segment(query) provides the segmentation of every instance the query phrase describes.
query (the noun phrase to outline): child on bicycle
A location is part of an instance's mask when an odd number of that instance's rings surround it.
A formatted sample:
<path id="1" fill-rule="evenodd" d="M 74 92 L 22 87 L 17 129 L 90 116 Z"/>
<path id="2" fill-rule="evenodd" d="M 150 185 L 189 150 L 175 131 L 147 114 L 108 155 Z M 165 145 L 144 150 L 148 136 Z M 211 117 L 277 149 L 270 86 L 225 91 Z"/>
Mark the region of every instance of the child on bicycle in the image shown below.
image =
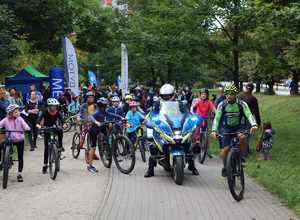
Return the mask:
<path id="1" fill-rule="evenodd" d="M 145 119 L 145 117 L 137 110 L 138 104 L 137 102 L 133 101 L 132 100 L 129 104 L 130 110 L 127 112 L 126 117 L 130 126 L 131 127 L 127 128 L 127 132 L 128 138 L 133 142 L 131 143 L 135 143 L 136 139 L 136 131 L 141 124 L 142 126 L 142 123 Z"/>
<path id="2" fill-rule="evenodd" d="M 111 98 L 111 102 L 112 106 L 107 109 L 108 112 L 116 115 L 123 116 L 124 113 L 122 108 L 120 106 L 120 98 L 117 96 L 115 96 Z M 112 117 L 108 120 L 112 120 L 112 121 L 116 119 L 115 117 Z"/>
<path id="3" fill-rule="evenodd" d="M 15 132 L 7 133 L 8 136 L 9 134 L 12 141 L 15 146 L 16 144 L 18 156 L 18 173 L 17 178 L 18 182 L 23 182 L 22 174 L 24 163 L 23 157 L 24 153 L 24 133 L 20 132 L 22 131 L 28 131 L 31 129 L 30 128 L 27 124 L 21 116 L 20 118 L 19 106 L 15 104 L 13 104 L 8 106 L 6 110 L 7 112 L 7 116 L 3 119 L 0 122 L 0 128 L 5 128 L 5 130 L 9 130 L 10 131 L 14 130 L 19 132 Z"/>
<path id="4" fill-rule="evenodd" d="M 53 98 L 49 98 L 47 101 L 47 109 L 43 112 L 40 115 L 37 121 L 37 125 L 36 126 L 39 130 L 41 127 L 40 123 L 41 123 L 42 119 L 44 122 L 44 126 L 47 127 L 51 127 L 56 125 L 59 123 L 65 126 L 63 118 L 62 113 L 63 112 L 59 111 L 59 106 L 60 104 L 57 99 Z M 48 150 L 49 152 L 48 145 L 48 141 L 50 137 L 49 133 L 45 132 L 44 137 L 44 147 L 45 145 L 44 154 L 44 164 L 42 170 L 43 174 L 47 174 L 48 164 Z M 56 132 L 58 139 L 58 147 L 62 149 L 63 152 L 64 150 L 62 142 L 63 136 L 63 130 L 58 130 L 60 131 L 56 131 Z"/>

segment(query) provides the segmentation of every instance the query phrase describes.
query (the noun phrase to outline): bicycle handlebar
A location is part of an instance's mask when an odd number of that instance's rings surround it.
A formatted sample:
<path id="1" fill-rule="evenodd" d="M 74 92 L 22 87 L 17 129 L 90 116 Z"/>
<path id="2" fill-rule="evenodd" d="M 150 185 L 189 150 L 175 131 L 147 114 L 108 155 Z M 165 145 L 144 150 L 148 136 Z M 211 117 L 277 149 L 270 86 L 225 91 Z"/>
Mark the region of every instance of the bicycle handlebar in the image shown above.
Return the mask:
<path id="1" fill-rule="evenodd" d="M 46 126 L 40 129 L 40 130 L 48 132 L 46 131 L 61 131 L 64 129 L 60 126 Z"/>
<path id="2" fill-rule="evenodd" d="M 218 137 L 222 137 L 230 135 L 246 134 L 250 134 L 250 130 L 242 130 L 244 131 L 235 132 L 231 132 L 227 133 L 217 134 Z"/>
<path id="3" fill-rule="evenodd" d="M 0 133 L 11 133 L 12 132 L 23 133 L 26 131 L 22 130 L 24 131 L 18 130 L 0 130 Z"/>

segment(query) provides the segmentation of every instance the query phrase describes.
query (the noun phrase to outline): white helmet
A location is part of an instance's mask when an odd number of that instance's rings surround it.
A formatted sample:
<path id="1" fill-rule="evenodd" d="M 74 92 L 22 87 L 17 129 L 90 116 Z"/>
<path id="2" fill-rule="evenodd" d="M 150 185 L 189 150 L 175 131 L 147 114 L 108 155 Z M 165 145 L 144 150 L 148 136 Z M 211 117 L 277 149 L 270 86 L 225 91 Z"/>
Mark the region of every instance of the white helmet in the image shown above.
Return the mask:
<path id="1" fill-rule="evenodd" d="M 10 113 L 15 110 L 20 108 L 19 105 L 15 104 L 10 104 L 6 109 L 7 113 Z"/>
<path id="2" fill-rule="evenodd" d="M 167 100 L 171 100 L 174 97 L 175 89 L 171 84 L 164 84 L 160 89 L 160 94 L 161 98 L 167 101 Z"/>
<path id="3" fill-rule="evenodd" d="M 117 96 L 115 96 L 111 98 L 111 102 L 120 102 L 120 98 Z"/>
<path id="4" fill-rule="evenodd" d="M 47 101 L 47 105 L 50 106 L 59 106 L 60 104 L 57 99 L 53 98 L 48 98 Z"/>

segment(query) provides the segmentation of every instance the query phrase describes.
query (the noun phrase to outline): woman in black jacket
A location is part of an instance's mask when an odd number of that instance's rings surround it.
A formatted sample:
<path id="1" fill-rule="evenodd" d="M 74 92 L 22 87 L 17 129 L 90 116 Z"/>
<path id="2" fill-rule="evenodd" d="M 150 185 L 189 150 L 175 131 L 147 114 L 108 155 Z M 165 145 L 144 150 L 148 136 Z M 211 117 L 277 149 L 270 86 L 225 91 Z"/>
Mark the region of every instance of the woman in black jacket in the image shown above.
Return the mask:
<path id="1" fill-rule="evenodd" d="M 31 129 L 30 133 L 29 134 L 29 141 L 31 146 L 30 151 L 34 151 L 34 149 L 38 147 L 36 147 L 36 142 L 37 138 L 38 130 L 36 127 L 37 121 L 39 115 L 40 109 L 38 98 L 35 91 L 33 91 L 31 92 L 31 96 L 30 98 L 26 104 L 25 109 L 26 114 L 27 112 L 27 122 Z"/>

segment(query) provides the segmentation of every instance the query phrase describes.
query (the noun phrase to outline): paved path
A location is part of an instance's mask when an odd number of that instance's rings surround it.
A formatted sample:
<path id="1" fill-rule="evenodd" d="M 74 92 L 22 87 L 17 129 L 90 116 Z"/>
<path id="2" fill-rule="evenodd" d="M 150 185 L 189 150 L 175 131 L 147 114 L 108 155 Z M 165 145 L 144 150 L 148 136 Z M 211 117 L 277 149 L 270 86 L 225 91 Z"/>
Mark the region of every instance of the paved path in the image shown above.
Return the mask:
<path id="1" fill-rule="evenodd" d="M 162 168 L 158 168 L 155 177 L 148 179 L 142 178 L 146 167 L 141 161 L 138 161 L 137 166 L 132 174 L 128 176 L 120 174 L 117 169 L 113 169 L 110 182 L 110 188 L 104 200 L 105 204 L 98 212 L 98 219 L 143 219 L 151 220 L 180 219 L 197 220 L 201 219 L 226 220 L 238 219 L 253 220 L 284 220 L 297 219 L 291 212 L 281 205 L 279 201 L 255 183 L 249 178 L 245 179 L 247 183 L 244 201 L 238 203 L 233 200 L 227 186 L 226 181 L 220 178 L 220 162 L 215 159 L 210 159 L 207 165 L 199 166 L 200 176 L 191 176 L 187 171 L 183 186 L 176 185 L 170 177 Z"/>
<path id="2" fill-rule="evenodd" d="M 71 145 L 71 136 L 69 133 L 64 140 L 64 145 L 67 150 L 66 155 L 68 157 L 61 162 L 62 169 L 55 181 L 51 180 L 48 174 L 42 175 L 43 145 L 39 140 L 38 150 L 33 152 L 28 151 L 28 145 L 25 154 L 25 164 L 23 176 L 24 182 L 19 184 L 16 180 L 16 170 L 17 166 L 13 166 L 13 171 L 9 177 L 8 188 L 2 191 L 2 171 L 0 174 L 0 220 L 58 220 L 83 220 L 94 219 L 96 211 L 99 208 L 105 194 L 106 186 L 109 179 L 109 170 L 103 168 L 103 166 L 99 166 L 99 175 L 92 175 L 86 171 L 86 167 L 82 151 L 79 160 L 73 160 L 69 149 Z"/>
<path id="3" fill-rule="evenodd" d="M 187 171 L 183 187 L 176 185 L 167 173 L 160 168 L 156 168 L 156 176 L 149 179 L 142 178 L 147 165 L 138 158 L 135 169 L 132 174 L 128 175 L 121 174 L 114 166 L 110 169 L 102 168 L 101 163 L 96 163 L 101 173 L 94 175 L 87 173 L 82 154 L 78 160 L 71 159 L 71 153 L 67 153 L 68 158 L 62 161 L 62 171 L 55 182 L 50 180 L 48 175 L 41 175 L 42 150 L 32 152 L 26 152 L 25 162 L 24 183 L 16 183 L 14 174 L 10 176 L 8 190 L 0 190 L 0 219 L 6 220 L 41 219 L 65 219 L 126 220 L 166 220 L 170 219 L 201 220 L 224 220 L 228 219 L 247 220 L 288 220 L 297 218 L 274 197 L 256 184 L 249 178 L 245 179 L 247 183 L 244 201 L 239 203 L 235 202 L 229 192 L 226 182 L 219 177 L 220 169 L 220 164 L 218 160 L 214 159 L 208 161 L 207 165 L 199 166 L 200 176 L 196 177 L 191 175 Z M 65 142 L 66 146 L 70 145 L 72 136 L 68 135 Z"/>

